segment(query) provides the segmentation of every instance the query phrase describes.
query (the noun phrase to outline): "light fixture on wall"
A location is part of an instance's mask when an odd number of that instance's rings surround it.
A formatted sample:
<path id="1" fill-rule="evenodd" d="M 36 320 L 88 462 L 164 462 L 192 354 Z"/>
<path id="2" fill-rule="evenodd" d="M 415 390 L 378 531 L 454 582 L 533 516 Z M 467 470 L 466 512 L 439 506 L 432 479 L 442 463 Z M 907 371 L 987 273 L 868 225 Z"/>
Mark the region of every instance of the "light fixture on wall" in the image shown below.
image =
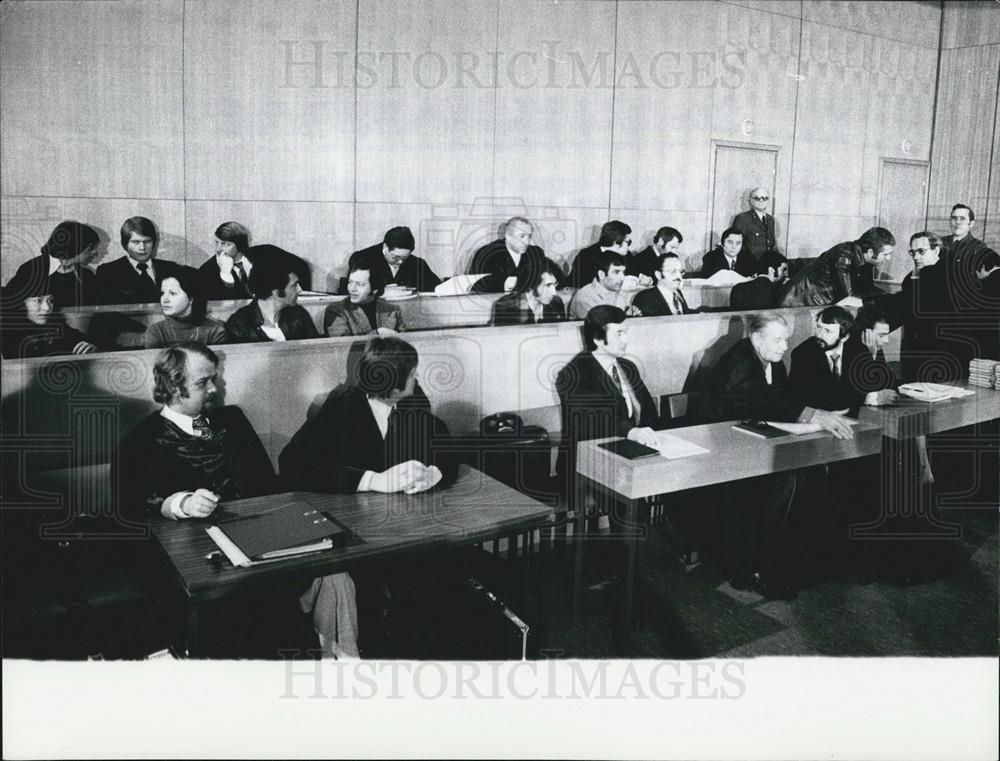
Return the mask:
<path id="1" fill-rule="evenodd" d="M 901 144 L 901 149 L 904 154 L 910 154 L 912 147 L 912 142 L 908 139 L 904 139 Z"/>
<path id="2" fill-rule="evenodd" d="M 755 127 L 754 121 L 750 119 L 746 119 L 742 124 L 741 130 L 744 135 L 749 137 L 754 133 Z"/>

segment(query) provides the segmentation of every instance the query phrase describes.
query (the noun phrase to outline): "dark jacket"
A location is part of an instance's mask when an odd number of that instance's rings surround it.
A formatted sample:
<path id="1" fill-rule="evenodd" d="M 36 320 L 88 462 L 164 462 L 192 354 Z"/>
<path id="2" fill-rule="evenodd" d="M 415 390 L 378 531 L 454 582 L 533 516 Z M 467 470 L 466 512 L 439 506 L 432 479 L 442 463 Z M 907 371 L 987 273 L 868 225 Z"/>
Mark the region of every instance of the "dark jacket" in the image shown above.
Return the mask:
<path id="1" fill-rule="evenodd" d="M 401 333 L 407 329 L 399 306 L 377 299 L 373 302 L 374 306 L 375 324 L 373 325 L 362 305 L 352 303 L 348 298 L 344 300 L 330 305 L 325 309 L 323 318 L 324 334 L 329 337 L 349 336 L 353 335 L 362 336 L 376 332 L 378 328 L 387 328 Z"/>
<path id="2" fill-rule="evenodd" d="M 655 286 L 639 292 L 633 299 L 632 305 L 638 309 L 643 316 L 673 315 L 669 305 L 659 288 Z M 677 294 L 681 299 L 682 314 L 687 314 L 695 312 L 688 305 L 682 293 L 678 290 Z"/>
<path id="3" fill-rule="evenodd" d="M 5 297 L 16 297 L 16 293 L 26 284 L 46 283 L 46 292 L 52 295 L 55 308 L 63 308 L 98 304 L 98 290 L 96 276 L 92 270 L 80 264 L 73 273 L 56 273 L 49 276 L 50 256 L 41 254 L 21 264 L 5 288 Z M 36 292 L 33 286 L 30 291 Z"/>
<path id="4" fill-rule="evenodd" d="M 394 277 L 392 271 L 382 252 L 383 243 L 379 243 L 354 252 L 349 259 L 349 268 L 359 258 L 366 257 L 376 269 L 384 284 L 394 284 L 414 288 L 420 292 L 431 292 L 441 283 L 441 279 L 430 269 L 425 260 L 412 254 L 404 260 Z M 345 286 L 340 292 L 346 293 L 346 279 Z"/>
<path id="5" fill-rule="evenodd" d="M 765 276 L 759 276 L 751 281 L 737 284 L 733 286 L 730 292 L 730 301 L 729 308 L 733 310 L 752 310 L 773 309 L 777 307 L 783 291 L 783 283 L 775 283 Z"/>
<path id="6" fill-rule="evenodd" d="M 55 314 L 50 317 L 46 325 L 38 325 L 29 321 L 23 312 L 14 312 L 4 317 L 2 325 L 2 337 L 0 353 L 4 359 L 31 358 L 71 354 L 78 343 L 89 340 L 85 335 L 66 324 L 61 315 Z"/>
<path id="7" fill-rule="evenodd" d="M 245 498 L 276 492 L 279 488 L 271 462 L 260 440 L 242 411 L 236 406 L 226 406 L 207 413 L 214 436 L 210 441 L 189 436 L 157 411 L 147 416 L 123 438 L 111 464 L 111 493 L 118 496 L 117 514 L 133 520 L 140 520 L 150 513 L 158 513 L 163 500 L 175 493 L 205 488 L 217 493 L 225 500 Z"/>
<path id="8" fill-rule="evenodd" d="M 774 216 L 770 214 L 765 214 L 762 220 L 753 209 L 736 215 L 733 220 L 731 226 L 741 231 L 743 235 L 743 250 L 751 254 L 758 260 L 766 253 L 772 251 L 777 251 Z"/>
<path id="9" fill-rule="evenodd" d="M 534 313 L 522 303 L 522 294 L 512 292 L 504 295 L 494 302 L 491 312 L 491 325 L 498 326 L 536 324 Z M 566 319 L 565 307 L 559 296 L 555 296 L 549 304 L 543 306 L 542 318 L 539 322 L 546 323 L 562 321 Z"/>
<path id="10" fill-rule="evenodd" d="M 700 277 L 708 278 L 721 270 L 728 270 L 729 266 L 722 247 L 718 246 L 704 255 L 701 268 Z M 757 260 L 747 251 L 741 250 L 737 256 L 734 269 L 739 274 L 746 277 L 753 276 L 756 270 Z"/>
<path id="11" fill-rule="evenodd" d="M 809 337 L 792 351 L 789 385 L 803 403 L 811 407 L 827 410 L 842 410 L 860 406 L 860 400 L 848 382 L 850 375 L 846 367 L 848 358 L 845 344 L 842 360 L 840 378 L 831 371 L 825 350 L 820 342 L 814 337 Z"/>
<path id="12" fill-rule="evenodd" d="M 470 274 L 488 274 L 473 286 L 473 292 L 503 292 L 505 280 L 509 277 L 516 276 L 527 270 L 534 271 L 549 269 L 555 273 L 561 272 L 559 268 L 545 257 L 544 251 L 537 246 L 529 245 L 516 267 L 506 247 L 505 239 L 500 238 L 480 248 L 474 255 L 470 269 Z"/>
<path id="13" fill-rule="evenodd" d="M 204 298 L 212 300 L 248 299 L 254 297 L 249 288 L 248 283 L 241 284 L 236 282 L 228 284 L 221 279 L 219 267 L 215 256 L 211 256 L 199 268 L 200 284 Z M 298 275 L 300 287 L 304 290 L 311 290 L 311 275 L 308 263 L 299 257 L 273 245 L 266 244 L 249 247 L 244 256 L 254 265 L 267 259 L 278 259 L 285 263 L 289 271 Z"/>
<path id="14" fill-rule="evenodd" d="M 834 304 L 844 298 L 855 295 L 853 278 L 858 276 L 852 273 L 867 265 L 859 245 L 852 241 L 848 241 L 833 247 L 816 258 L 809 260 L 786 283 L 780 302 L 781 307 L 802 306 L 822 306 Z M 857 294 L 861 297 L 868 294 Z"/>
<path id="15" fill-rule="evenodd" d="M 627 257 L 626 275 L 645 275 L 651 278 L 655 281 L 655 274 L 659 269 L 659 256 L 655 251 L 651 245 L 638 253 Z"/>
<path id="16" fill-rule="evenodd" d="M 562 445 L 559 460 L 560 483 L 567 488 L 575 474 L 576 444 L 582 441 L 611 437 L 625 437 L 633 427 L 659 427 L 659 419 L 655 404 L 634 362 L 620 357 L 618 364 L 641 406 L 638 424 L 628 414 L 628 407 L 624 396 L 614 383 L 611 377 L 588 350 L 575 355 L 559 372 L 556 378 L 556 388 L 560 402 L 562 421 Z"/>
<path id="17" fill-rule="evenodd" d="M 257 298 L 235 312 L 226 320 L 225 327 L 229 342 L 233 343 L 252 342 L 262 342 L 271 340 L 261 328 L 264 322 Z M 303 307 L 296 304 L 284 308 L 279 312 L 277 323 L 287 340 L 311 339 L 320 337 L 311 317 Z"/>
<path id="18" fill-rule="evenodd" d="M 155 276 L 155 282 L 147 275 L 141 276 L 130 263 L 130 259 L 127 255 L 98 266 L 96 277 L 99 299 L 102 304 L 137 304 L 158 303 L 160 299 L 160 285 L 165 278 L 174 276 L 181 270 L 181 265 L 168 260 L 152 259 Z"/>
<path id="19" fill-rule="evenodd" d="M 802 414 L 805 404 L 792 393 L 789 386 L 785 365 L 781 362 L 771 363 L 772 383 L 767 385 L 763 364 L 758 358 L 748 337 L 739 341 L 723 355 L 710 374 L 708 395 L 699 395 L 697 417 L 704 421 L 716 421 L 754 419 L 793 422 Z"/>
<path id="20" fill-rule="evenodd" d="M 457 471 L 456 459 L 447 453 L 448 427 L 431 413 L 429 403 L 422 392 L 401 401 L 397 406 L 398 418 L 383 440 L 365 393 L 355 386 L 342 385 L 332 391 L 318 413 L 304 424 L 281 453 L 279 463 L 281 475 L 288 488 L 341 493 L 355 493 L 365 471 L 382 472 L 395 465 L 412 460 L 439 467 L 445 484 L 452 482 Z"/>
<path id="21" fill-rule="evenodd" d="M 898 293 L 885 295 L 877 301 L 877 305 L 888 317 L 891 329 L 902 327 L 901 356 L 902 381 L 936 381 L 960 379 L 968 375 L 968 361 L 977 353 L 965 334 L 966 323 L 962 317 L 956 314 L 948 287 L 944 266 L 940 263 L 920 269 L 919 278 L 913 278 L 913 272 L 906 276 Z"/>

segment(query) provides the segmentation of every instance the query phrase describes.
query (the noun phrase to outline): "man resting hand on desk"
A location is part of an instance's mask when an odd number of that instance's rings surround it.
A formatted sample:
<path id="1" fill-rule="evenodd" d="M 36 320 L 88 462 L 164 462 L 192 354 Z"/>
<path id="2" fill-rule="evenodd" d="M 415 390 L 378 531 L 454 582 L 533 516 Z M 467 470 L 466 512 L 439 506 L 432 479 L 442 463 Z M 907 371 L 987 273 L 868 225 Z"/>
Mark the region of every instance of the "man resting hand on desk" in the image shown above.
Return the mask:
<path id="1" fill-rule="evenodd" d="M 793 499 L 800 481 L 799 473 L 791 471 L 731 482 L 717 488 L 723 504 L 723 537 L 725 560 L 732 585 L 738 588 L 751 587 L 770 599 L 790 599 L 796 596 L 798 583 L 791 553 L 799 542 L 790 530 Z M 841 439 L 853 438 L 853 431 L 847 418 L 838 412 L 807 407 L 789 386 L 783 358 L 788 348 L 789 328 L 780 314 L 764 312 L 752 315 L 749 322 L 750 334 L 727 351 L 713 370 L 710 396 L 705 401 L 713 411 L 707 416 L 716 420 L 754 419 L 787 422 L 811 422 Z"/>
<path id="2" fill-rule="evenodd" d="M 218 358 L 208 347 L 196 342 L 185 342 L 161 352 L 154 366 L 154 399 L 165 406 L 145 418 L 122 440 L 116 457 L 112 461 L 112 484 L 118 484 L 121 514 L 127 518 L 143 520 L 148 509 L 157 510 L 165 517 L 176 520 L 209 518 L 221 501 L 259 496 L 281 491 L 267 452 L 239 407 L 217 405 Z M 354 584 L 348 573 L 338 573 L 315 579 L 299 600 L 304 613 L 310 612 L 325 655 L 357 657 L 357 613 Z"/>

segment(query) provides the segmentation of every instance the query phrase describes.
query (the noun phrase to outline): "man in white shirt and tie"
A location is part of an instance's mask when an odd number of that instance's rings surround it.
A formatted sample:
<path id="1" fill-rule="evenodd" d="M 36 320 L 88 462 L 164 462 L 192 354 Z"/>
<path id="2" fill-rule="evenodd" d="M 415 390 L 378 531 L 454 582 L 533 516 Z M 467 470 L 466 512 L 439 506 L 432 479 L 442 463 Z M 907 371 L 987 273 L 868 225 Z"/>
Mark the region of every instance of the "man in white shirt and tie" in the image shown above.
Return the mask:
<path id="1" fill-rule="evenodd" d="M 157 255 L 159 236 L 155 225 L 150 219 L 140 216 L 127 219 L 123 224 L 120 233 L 121 244 L 127 255 L 98 266 L 96 275 L 99 299 L 102 304 L 158 303 L 160 295 L 160 284 L 164 278 L 175 276 L 180 267 L 176 262 L 159 259 Z"/>
<path id="2" fill-rule="evenodd" d="M 830 306 L 819 312 L 815 320 L 814 335 L 804 341 L 792 351 L 789 384 L 805 405 L 822 410 L 846 410 L 854 406 L 853 393 L 844 372 L 844 346 L 851 334 L 854 318 L 847 310 L 837 306 Z"/>
<path id="3" fill-rule="evenodd" d="M 687 304 L 681 291 L 684 273 L 684 265 L 675 253 L 665 253 L 659 257 L 659 265 L 655 274 L 657 281 L 656 287 L 644 290 L 637 294 L 633 301 L 633 305 L 643 316 L 682 315 L 694 312 Z"/>
<path id="4" fill-rule="evenodd" d="M 753 256 L 743 248 L 744 237 L 742 232 L 734 227 L 730 227 L 722 233 L 719 246 L 705 254 L 703 258 L 700 276 L 707 279 L 720 270 L 732 270 L 745 277 L 751 277 L 756 273 L 757 263 Z"/>

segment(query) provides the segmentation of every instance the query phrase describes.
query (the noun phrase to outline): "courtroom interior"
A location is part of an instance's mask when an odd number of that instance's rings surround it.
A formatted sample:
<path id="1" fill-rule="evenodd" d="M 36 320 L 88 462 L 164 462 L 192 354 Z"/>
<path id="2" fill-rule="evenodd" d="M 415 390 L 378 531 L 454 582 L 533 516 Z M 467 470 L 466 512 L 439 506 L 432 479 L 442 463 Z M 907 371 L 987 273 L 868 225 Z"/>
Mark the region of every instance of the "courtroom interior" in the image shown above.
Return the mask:
<path id="1" fill-rule="evenodd" d="M 997 654 L 1000 355 L 1000 4 L 987 1 L 653 0 L 284 0 L 11 0 L 0 5 L 0 245 L 2 376 L 3 657 L 37 659 L 382 659 L 707 658 L 765 656 L 992 656 Z"/>

